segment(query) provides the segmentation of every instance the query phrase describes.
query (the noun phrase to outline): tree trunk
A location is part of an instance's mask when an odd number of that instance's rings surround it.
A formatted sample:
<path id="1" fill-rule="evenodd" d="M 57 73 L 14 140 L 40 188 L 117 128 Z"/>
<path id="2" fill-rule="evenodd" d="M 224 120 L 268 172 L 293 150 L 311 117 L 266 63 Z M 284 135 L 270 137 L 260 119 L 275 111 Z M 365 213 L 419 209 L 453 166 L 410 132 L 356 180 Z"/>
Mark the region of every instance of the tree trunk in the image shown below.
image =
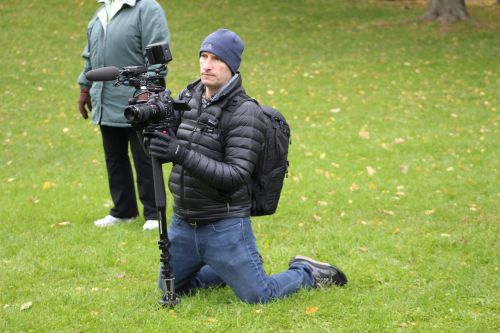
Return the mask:
<path id="1" fill-rule="evenodd" d="M 469 17 L 465 4 L 465 0 L 429 0 L 426 14 L 422 18 L 429 21 L 434 20 L 439 20 L 442 22 L 453 22 L 461 20 L 467 20 Z"/>

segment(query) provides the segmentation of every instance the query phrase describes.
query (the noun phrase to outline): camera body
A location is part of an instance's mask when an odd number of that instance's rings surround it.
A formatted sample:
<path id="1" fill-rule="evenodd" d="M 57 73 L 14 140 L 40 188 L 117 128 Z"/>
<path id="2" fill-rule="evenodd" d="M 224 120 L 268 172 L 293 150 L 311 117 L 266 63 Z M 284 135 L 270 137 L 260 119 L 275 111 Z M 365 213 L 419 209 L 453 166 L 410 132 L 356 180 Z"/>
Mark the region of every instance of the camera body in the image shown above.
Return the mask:
<path id="1" fill-rule="evenodd" d="M 142 131 L 145 136 L 154 131 L 160 131 L 175 136 L 176 132 L 181 120 L 181 112 L 190 109 L 186 103 L 178 101 L 172 99 L 170 90 L 166 89 L 165 80 L 165 75 L 167 71 L 166 64 L 172 60 L 172 58 L 169 47 L 167 43 L 157 43 L 148 45 L 145 49 L 149 64 L 149 68 L 142 66 L 131 66 L 122 68 L 119 72 L 114 85 L 118 86 L 122 84 L 132 86 L 136 89 L 133 96 L 129 101 L 129 106 L 125 108 L 124 115 L 128 122 L 135 128 Z"/>

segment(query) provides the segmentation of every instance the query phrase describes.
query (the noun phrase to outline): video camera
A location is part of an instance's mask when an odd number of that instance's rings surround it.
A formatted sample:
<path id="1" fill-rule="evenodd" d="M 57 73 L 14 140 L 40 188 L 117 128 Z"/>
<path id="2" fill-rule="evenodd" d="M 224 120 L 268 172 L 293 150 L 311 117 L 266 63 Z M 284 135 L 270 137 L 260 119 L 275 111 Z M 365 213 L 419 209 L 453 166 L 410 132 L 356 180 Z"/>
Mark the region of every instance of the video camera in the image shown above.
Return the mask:
<path id="1" fill-rule="evenodd" d="M 172 100 L 170 90 L 166 89 L 165 80 L 164 76 L 167 70 L 166 64 L 172 60 L 171 52 L 167 43 L 156 43 L 148 45 L 145 49 L 148 61 L 150 67 L 140 66 L 130 66 L 119 69 L 113 66 L 99 68 L 86 73 L 86 76 L 89 81 L 109 81 L 116 80 L 114 86 L 126 85 L 134 87 L 136 89 L 133 96 L 128 102 L 129 106 L 125 108 L 124 115 L 128 122 L 137 130 L 142 130 L 145 136 L 152 132 L 157 131 L 163 132 L 175 136 L 176 132 L 181 120 L 180 112 L 191 109 L 186 103 L 181 101 Z"/>

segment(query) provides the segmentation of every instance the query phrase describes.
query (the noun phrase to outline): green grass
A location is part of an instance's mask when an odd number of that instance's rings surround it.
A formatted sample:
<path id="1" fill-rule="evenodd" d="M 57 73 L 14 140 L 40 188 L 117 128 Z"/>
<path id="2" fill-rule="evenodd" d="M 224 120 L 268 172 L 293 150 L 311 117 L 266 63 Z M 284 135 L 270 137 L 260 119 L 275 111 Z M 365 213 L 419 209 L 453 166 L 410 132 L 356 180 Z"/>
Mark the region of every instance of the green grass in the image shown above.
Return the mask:
<path id="1" fill-rule="evenodd" d="M 228 288 L 198 292 L 170 311 L 157 306 L 156 280 L 159 257 L 156 232 L 143 232 L 140 223 L 103 230 L 95 228 L 92 222 L 108 213 L 110 203 L 100 136 L 95 127 L 80 118 L 77 109 L 78 88 L 75 81 L 82 64 L 80 56 L 87 22 L 97 7 L 93 1 L 4 1 L 0 4 L 1 69 L 0 92 L 0 226 L 0 332 L 373 332 L 396 331 L 435 332 L 492 332 L 500 330 L 499 256 L 499 129 L 500 87 L 498 6 L 471 6 L 469 10 L 475 22 L 457 24 L 444 34 L 439 25 L 410 22 L 426 9 L 415 4 L 404 10 L 397 3 L 350 1 L 255 1 L 245 7 L 239 1 L 212 1 L 208 2 L 164 1 L 172 34 L 173 57 L 167 84 L 175 94 L 197 74 L 197 50 L 204 36 L 221 26 L 236 30 L 247 44 L 241 69 L 247 93 L 283 111 L 292 126 L 291 167 L 277 215 L 254 219 L 254 228 L 268 274 L 286 270 L 289 258 L 299 253 L 337 264 L 351 279 L 345 288 L 305 291 L 266 305 L 242 304 Z M 68 226 L 52 227 L 60 222 L 70 222 Z M 26 302 L 32 302 L 28 309 L 20 310 Z"/>

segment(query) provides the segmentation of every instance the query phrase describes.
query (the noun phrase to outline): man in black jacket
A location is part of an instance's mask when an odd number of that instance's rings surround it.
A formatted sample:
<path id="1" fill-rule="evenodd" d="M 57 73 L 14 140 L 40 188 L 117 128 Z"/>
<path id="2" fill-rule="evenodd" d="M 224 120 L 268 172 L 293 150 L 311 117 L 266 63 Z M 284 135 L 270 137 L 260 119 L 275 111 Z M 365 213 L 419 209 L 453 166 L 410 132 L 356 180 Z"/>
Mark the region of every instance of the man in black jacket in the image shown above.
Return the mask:
<path id="1" fill-rule="evenodd" d="M 230 286 L 239 298 L 249 303 L 266 302 L 275 298 L 283 297 L 303 287 L 309 288 L 334 284 L 342 285 L 347 282 L 345 275 L 336 267 L 301 256 L 293 257 L 287 271 L 271 276 L 265 274 L 250 222 L 250 190 L 248 185 L 264 141 L 265 119 L 258 104 L 248 99 L 239 105 L 237 96 L 246 95 L 238 70 L 244 45 L 238 34 L 226 29 L 220 29 L 206 37 L 200 48 L 200 64 L 201 78 L 187 86 L 178 97 L 189 102 L 191 110 L 185 111 L 175 139 L 159 132 L 152 138 L 149 147 L 151 155 L 161 161 L 174 163 L 168 186 L 174 198 L 173 208 L 174 212 L 169 231 L 171 262 L 176 283 L 176 292 L 183 293 L 225 283 Z"/>

